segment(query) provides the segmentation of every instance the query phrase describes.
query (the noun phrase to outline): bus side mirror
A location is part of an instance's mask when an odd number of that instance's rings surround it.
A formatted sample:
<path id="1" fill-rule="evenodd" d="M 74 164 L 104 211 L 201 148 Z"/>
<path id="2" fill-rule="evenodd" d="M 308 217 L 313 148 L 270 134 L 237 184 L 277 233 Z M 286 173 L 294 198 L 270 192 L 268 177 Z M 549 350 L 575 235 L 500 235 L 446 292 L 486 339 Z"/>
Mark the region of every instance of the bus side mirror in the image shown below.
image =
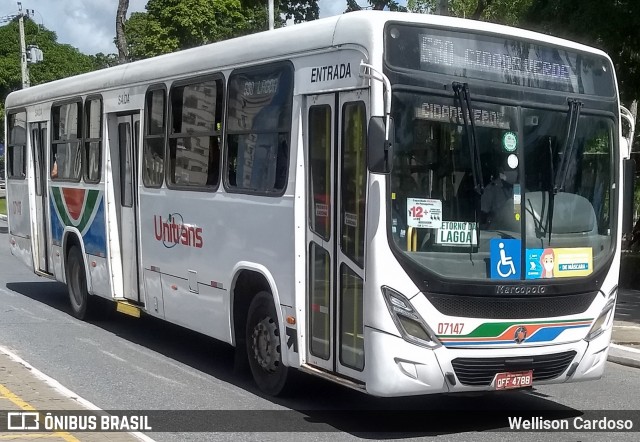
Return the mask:
<path id="1" fill-rule="evenodd" d="M 367 138 L 367 163 L 369 171 L 373 173 L 390 173 L 392 168 L 393 148 L 393 140 L 395 139 L 393 119 L 389 119 L 389 139 L 387 140 L 385 134 L 385 118 L 380 116 L 372 116 L 369 122 Z"/>
<path id="2" fill-rule="evenodd" d="M 624 137 L 621 137 L 620 142 L 620 151 L 622 154 L 623 158 L 629 158 L 631 153 L 630 144 L 628 140 Z"/>
<path id="3" fill-rule="evenodd" d="M 622 228 L 622 234 L 631 234 L 633 229 L 634 199 L 636 165 L 634 159 L 625 159 L 623 162 L 623 193 Z"/>

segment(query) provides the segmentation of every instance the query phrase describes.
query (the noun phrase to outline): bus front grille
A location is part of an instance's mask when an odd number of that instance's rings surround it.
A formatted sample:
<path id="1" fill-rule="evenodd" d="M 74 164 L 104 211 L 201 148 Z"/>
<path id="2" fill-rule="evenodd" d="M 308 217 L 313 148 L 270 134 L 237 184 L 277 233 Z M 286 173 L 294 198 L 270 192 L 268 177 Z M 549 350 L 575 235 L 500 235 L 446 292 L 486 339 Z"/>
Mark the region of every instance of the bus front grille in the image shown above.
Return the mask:
<path id="1" fill-rule="evenodd" d="M 537 296 L 517 297 L 503 296 L 497 297 L 457 295 L 447 295 L 430 293 L 426 294 L 427 298 L 440 313 L 449 316 L 490 319 L 515 319 L 546 318 L 573 315 L 583 313 L 588 309 L 598 293 L 594 291 L 580 294 L 548 296 L 541 297 Z"/>
<path id="2" fill-rule="evenodd" d="M 455 373 L 459 381 L 463 384 L 469 386 L 489 386 L 497 373 L 533 370 L 533 381 L 540 381 L 553 379 L 561 375 L 567 368 L 576 355 L 576 351 L 566 351 L 566 352 L 551 354 L 530 356 L 518 358 L 457 358 L 452 361 L 452 365 Z"/>

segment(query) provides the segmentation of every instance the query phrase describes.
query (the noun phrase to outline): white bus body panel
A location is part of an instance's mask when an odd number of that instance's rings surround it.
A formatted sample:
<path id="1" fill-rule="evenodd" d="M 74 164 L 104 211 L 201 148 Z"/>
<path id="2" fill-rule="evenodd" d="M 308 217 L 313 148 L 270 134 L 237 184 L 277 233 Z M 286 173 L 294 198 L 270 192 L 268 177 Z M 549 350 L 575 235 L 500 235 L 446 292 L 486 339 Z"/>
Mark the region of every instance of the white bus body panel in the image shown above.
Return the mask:
<path id="1" fill-rule="evenodd" d="M 12 179 L 7 179 L 6 184 L 6 196 L 7 212 L 9 213 L 8 222 L 11 253 L 15 256 L 27 266 L 34 271 L 34 257 L 32 252 L 31 221 L 28 183 L 27 179 L 22 180 Z"/>
<path id="2" fill-rule="evenodd" d="M 217 193 L 178 191 L 163 189 L 140 189 L 140 212 L 141 254 L 146 286 L 154 286 L 153 272 L 160 273 L 163 298 L 164 315 L 167 320 L 228 342 L 232 341 L 230 323 L 230 288 L 236 264 L 242 261 L 256 263 L 270 263 L 268 267 L 279 293 L 293 293 L 294 248 L 293 235 L 293 198 L 289 196 L 278 198 Z M 188 239 L 179 238 L 176 243 L 175 232 L 181 231 L 183 226 L 189 232 Z M 260 222 L 260 228 L 256 228 L 256 221 Z M 155 295 L 149 292 L 147 299 Z"/>

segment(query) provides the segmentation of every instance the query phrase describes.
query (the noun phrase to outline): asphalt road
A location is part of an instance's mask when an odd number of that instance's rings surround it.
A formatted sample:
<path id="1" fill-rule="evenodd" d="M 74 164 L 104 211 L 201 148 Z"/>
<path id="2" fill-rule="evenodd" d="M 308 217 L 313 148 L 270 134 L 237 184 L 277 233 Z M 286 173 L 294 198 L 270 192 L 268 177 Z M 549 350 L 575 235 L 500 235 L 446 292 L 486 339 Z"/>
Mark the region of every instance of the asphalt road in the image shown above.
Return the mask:
<path id="1" fill-rule="evenodd" d="M 63 285 L 36 276 L 9 254 L 7 234 L 0 234 L 0 345 L 9 348 L 25 360 L 79 395 L 105 410 L 252 410 L 231 415 L 231 427 L 240 428 L 243 420 L 254 423 L 261 418 L 259 429 L 281 429 L 290 424 L 300 431 L 311 421 L 320 424 L 313 427 L 324 431 L 303 434 L 282 432 L 198 433 L 149 433 L 156 441 L 261 440 L 376 440 L 380 439 L 411 440 L 415 439 L 508 441 L 515 440 L 638 440 L 638 433 L 510 433 L 503 421 L 477 413 L 488 410 L 535 411 L 549 416 L 558 411 L 568 417 L 580 416 L 583 410 L 607 410 L 601 415 L 616 419 L 615 410 L 635 410 L 636 422 L 640 421 L 640 370 L 609 363 L 604 378 L 598 381 L 536 388 L 533 392 L 516 392 L 478 396 L 438 396 L 392 399 L 375 398 L 308 376 L 297 377 L 294 391 L 287 398 L 266 398 L 257 391 L 248 374 L 234 372 L 233 348 L 203 336 L 151 318 L 136 319 L 117 314 L 103 321 L 86 323 L 70 317 L 66 289 Z M 401 421 L 407 415 L 429 421 L 428 431 L 381 433 L 365 431 L 385 416 Z M 322 410 L 366 410 L 360 413 L 325 414 Z M 442 419 L 443 411 L 450 412 L 452 419 Z"/>

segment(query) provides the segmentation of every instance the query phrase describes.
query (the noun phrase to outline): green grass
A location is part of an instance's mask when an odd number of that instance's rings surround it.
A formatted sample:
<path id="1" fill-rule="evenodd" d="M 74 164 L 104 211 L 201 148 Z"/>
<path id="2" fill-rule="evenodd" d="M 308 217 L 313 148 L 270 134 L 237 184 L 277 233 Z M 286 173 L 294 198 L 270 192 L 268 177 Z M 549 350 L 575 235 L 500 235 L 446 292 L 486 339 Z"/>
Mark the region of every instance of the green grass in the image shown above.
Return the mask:
<path id="1" fill-rule="evenodd" d="M 0 214 L 7 214 L 6 207 L 6 199 L 4 198 L 0 198 Z"/>

